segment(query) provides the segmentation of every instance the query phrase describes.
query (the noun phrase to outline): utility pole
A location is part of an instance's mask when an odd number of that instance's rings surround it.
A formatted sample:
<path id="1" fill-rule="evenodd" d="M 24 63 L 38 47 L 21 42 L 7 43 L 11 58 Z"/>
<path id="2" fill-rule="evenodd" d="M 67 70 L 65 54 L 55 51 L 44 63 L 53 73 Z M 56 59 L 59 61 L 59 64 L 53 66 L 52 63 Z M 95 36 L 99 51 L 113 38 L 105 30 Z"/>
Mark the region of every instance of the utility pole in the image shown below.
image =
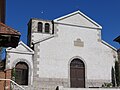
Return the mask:
<path id="1" fill-rule="evenodd" d="M 6 0 L 0 0 L 0 22 L 1 22 L 5 24 L 5 11 L 6 5 L 5 7 Z M 2 58 L 2 47 L 0 47 L 0 61 Z"/>
<path id="2" fill-rule="evenodd" d="M 0 0 L 0 22 L 4 23 L 5 25 L 5 15 L 6 3 L 5 5 L 6 1 L 7 0 Z"/>

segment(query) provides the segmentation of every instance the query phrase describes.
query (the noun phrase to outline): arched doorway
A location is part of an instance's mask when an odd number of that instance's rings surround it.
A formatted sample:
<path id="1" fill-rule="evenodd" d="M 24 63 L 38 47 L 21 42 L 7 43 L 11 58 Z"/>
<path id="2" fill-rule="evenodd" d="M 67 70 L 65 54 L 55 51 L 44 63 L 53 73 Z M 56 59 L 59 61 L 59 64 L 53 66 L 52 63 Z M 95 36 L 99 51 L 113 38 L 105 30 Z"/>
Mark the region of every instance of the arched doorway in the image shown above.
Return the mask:
<path id="1" fill-rule="evenodd" d="M 29 70 L 28 65 L 24 62 L 18 62 L 15 67 L 15 82 L 21 85 L 28 85 L 28 74 Z"/>
<path id="2" fill-rule="evenodd" d="M 85 67 L 84 62 L 77 58 L 76 58 L 72 60 L 70 64 L 70 80 L 71 88 L 85 88 Z"/>

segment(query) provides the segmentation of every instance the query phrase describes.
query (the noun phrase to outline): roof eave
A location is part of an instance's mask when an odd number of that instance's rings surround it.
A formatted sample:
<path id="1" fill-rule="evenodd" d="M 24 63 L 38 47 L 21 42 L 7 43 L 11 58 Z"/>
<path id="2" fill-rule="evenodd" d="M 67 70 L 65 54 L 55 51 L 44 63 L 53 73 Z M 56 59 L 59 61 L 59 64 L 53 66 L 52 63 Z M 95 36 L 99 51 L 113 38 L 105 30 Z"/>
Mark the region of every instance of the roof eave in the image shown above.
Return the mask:
<path id="1" fill-rule="evenodd" d="M 61 17 L 54 19 L 53 21 L 57 23 L 62 19 L 66 18 L 78 13 L 84 17 L 95 25 L 100 29 L 102 29 L 102 26 L 97 23 L 87 16 L 80 11 L 78 11 L 80 10 L 76 11 L 67 15 L 65 15 Z"/>

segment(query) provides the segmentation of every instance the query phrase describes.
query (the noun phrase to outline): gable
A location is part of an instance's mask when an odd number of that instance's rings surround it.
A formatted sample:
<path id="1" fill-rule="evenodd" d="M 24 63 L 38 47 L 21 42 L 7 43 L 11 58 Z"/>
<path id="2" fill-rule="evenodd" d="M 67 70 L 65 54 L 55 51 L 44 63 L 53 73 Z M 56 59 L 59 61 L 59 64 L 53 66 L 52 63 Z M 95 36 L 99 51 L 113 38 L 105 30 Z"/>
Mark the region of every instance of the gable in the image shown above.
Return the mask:
<path id="1" fill-rule="evenodd" d="M 12 48 L 12 47 L 6 49 L 7 52 L 11 52 L 20 53 L 26 53 L 33 54 L 35 52 L 33 50 L 26 45 L 25 45 L 21 40 L 16 48 Z"/>
<path id="2" fill-rule="evenodd" d="M 74 12 L 72 13 L 56 19 L 55 18 L 54 22 L 58 23 L 71 25 L 85 27 L 95 28 L 102 29 L 102 27 L 94 21 L 85 15 L 81 12 L 79 11 Z"/>

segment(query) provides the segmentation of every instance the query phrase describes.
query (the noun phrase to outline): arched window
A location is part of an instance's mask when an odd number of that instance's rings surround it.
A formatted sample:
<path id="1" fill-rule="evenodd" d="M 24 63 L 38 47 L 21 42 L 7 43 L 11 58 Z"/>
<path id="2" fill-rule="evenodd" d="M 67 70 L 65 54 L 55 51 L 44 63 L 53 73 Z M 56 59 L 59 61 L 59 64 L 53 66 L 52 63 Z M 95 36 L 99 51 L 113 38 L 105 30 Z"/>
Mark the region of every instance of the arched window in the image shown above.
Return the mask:
<path id="1" fill-rule="evenodd" d="M 77 58 L 76 58 L 72 60 L 70 64 L 70 83 L 72 88 L 84 88 L 85 86 L 85 67 L 84 62 Z"/>
<path id="2" fill-rule="evenodd" d="M 43 28 L 43 23 L 42 22 L 38 22 L 38 32 L 42 32 Z"/>
<path id="3" fill-rule="evenodd" d="M 18 62 L 15 67 L 15 82 L 21 85 L 28 85 L 28 74 L 29 70 L 28 65 L 24 62 Z"/>
<path id="4" fill-rule="evenodd" d="M 50 31 L 50 27 L 49 23 L 45 23 L 45 33 L 49 33 Z"/>

